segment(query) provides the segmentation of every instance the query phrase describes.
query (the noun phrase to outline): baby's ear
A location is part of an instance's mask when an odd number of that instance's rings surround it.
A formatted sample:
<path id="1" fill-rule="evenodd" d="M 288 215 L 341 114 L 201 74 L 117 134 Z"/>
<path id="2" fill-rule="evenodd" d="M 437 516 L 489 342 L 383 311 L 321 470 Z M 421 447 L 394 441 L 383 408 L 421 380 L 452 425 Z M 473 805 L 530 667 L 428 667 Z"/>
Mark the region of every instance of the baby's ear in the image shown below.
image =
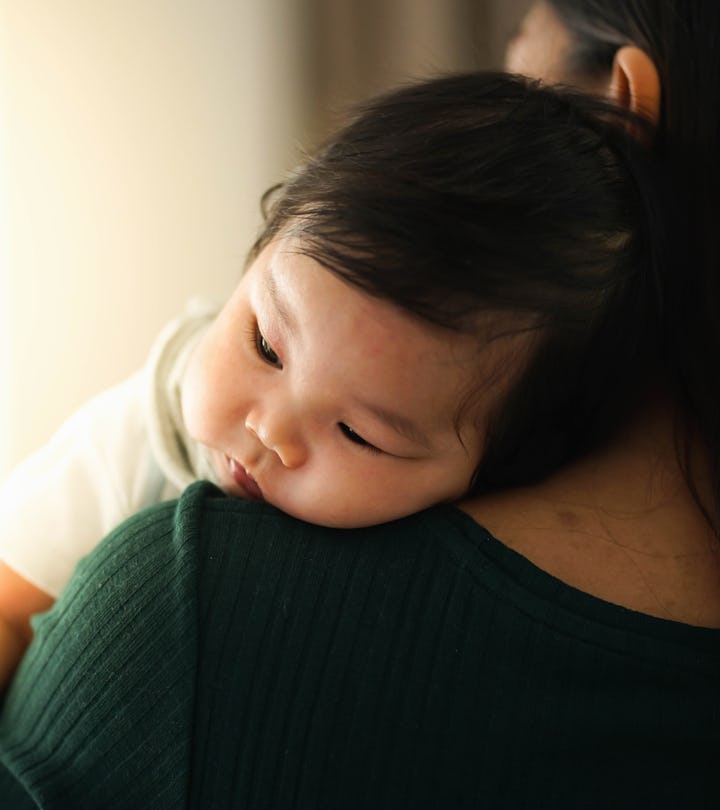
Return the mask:
<path id="1" fill-rule="evenodd" d="M 635 46 L 624 46 L 618 50 L 614 58 L 611 76 L 607 94 L 610 99 L 620 106 L 643 117 L 656 126 L 660 120 L 661 98 L 662 89 L 657 69 L 651 58 L 642 50 Z M 634 132 L 635 136 L 641 134 Z"/>

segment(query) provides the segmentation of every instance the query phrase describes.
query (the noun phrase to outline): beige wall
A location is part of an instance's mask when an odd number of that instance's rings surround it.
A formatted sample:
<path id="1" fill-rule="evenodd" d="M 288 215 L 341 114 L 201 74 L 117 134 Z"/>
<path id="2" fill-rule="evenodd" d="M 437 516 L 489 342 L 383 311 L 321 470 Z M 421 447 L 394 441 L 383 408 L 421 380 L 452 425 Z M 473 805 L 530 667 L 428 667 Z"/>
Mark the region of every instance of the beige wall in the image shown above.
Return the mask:
<path id="1" fill-rule="evenodd" d="M 409 76 L 457 68 L 497 64 L 507 18 L 515 13 L 512 0 L 484 3 L 477 0 L 39 0 L 0 0 L 0 391 L 0 475 L 37 446 L 83 401 L 140 366 L 157 331 L 194 294 L 223 298 L 238 276 L 245 252 L 259 224 L 258 196 L 298 159 L 300 143 L 315 140 L 340 117 L 349 102 Z"/>

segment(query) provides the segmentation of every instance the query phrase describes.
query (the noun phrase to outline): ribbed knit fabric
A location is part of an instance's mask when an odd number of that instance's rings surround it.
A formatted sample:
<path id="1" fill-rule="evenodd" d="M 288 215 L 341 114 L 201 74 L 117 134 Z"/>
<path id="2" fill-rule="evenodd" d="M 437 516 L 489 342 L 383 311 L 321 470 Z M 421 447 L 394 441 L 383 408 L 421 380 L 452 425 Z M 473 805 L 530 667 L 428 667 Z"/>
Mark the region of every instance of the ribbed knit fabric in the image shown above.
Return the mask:
<path id="1" fill-rule="evenodd" d="M 537 808 L 592 810 L 718 808 L 720 799 L 720 633 L 650 618 L 589 597 L 557 581 L 502 545 L 458 510 L 443 506 L 381 527 L 343 532 L 302 524 L 265 505 L 224 498 L 207 484 L 189 488 L 176 505 L 162 505 L 126 523 L 85 560 L 56 608 L 37 622 L 37 637 L 8 696 L 0 725 L 0 807 L 14 808 L 239 808 L 262 809 Z"/>
<path id="2" fill-rule="evenodd" d="M 0 761 L 18 776 L 40 808 L 183 808 L 187 791 L 196 662 L 196 616 L 195 543 L 187 541 L 198 534 L 193 521 L 200 513 L 167 503 L 132 520 L 132 525 L 109 536 L 93 555 L 80 563 L 75 576 L 53 610 L 35 621 L 36 640 L 27 653 L 6 700 L 0 723 Z M 0 805 L 3 809 L 4 782 L 0 775 Z"/>

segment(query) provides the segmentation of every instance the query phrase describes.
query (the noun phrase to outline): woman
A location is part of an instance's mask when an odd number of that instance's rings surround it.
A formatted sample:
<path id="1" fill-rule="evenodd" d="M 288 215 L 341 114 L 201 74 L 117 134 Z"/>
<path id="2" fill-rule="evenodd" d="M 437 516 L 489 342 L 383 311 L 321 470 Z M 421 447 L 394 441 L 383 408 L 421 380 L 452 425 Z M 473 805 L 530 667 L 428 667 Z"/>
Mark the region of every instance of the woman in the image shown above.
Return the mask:
<path id="1" fill-rule="evenodd" d="M 593 594 L 601 582 L 606 598 L 628 574 L 617 559 L 616 584 L 611 584 L 614 552 L 598 550 L 599 567 L 573 563 L 560 548 L 571 547 L 573 528 L 544 552 L 542 536 L 532 529 L 527 516 L 536 514 L 536 526 L 545 526 L 547 506 L 561 515 L 563 502 L 592 504 L 607 500 L 597 515 L 626 515 L 619 492 L 609 493 L 622 480 L 628 506 L 654 496 L 643 488 L 649 479 L 674 481 L 678 498 L 690 497 L 694 504 L 677 510 L 678 525 L 705 537 L 710 561 L 705 596 L 698 599 L 695 623 L 717 626 L 720 619 L 717 603 L 719 545 L 716 539 L 720 514 L 720 408 L 720 375 L 714 373 L 712 359 L 720 349 L 720 318 L 716 315 L 720 296 L 720 243 L 716 189 L 720 180 L 720 4 L 709 0 L 537 0 L 507 49 L 506 66 L 509 70 L 602 95 L 652 122 L 654 132 L 635 130 L 637 137 L 648 141 L 672 179 L 675 198 L 666 248 L 668 259 L 665 353 L 666 389 L 653 395 L 654 404 L 638 412 L 636 422 L 628 425 L 626 438 L 564 469 L 546 483 L 482 501 L 474 516 L 543 568 Z M 636 596 L 647 587 L 645 605 L 629 605 L 650 613 L 659 612 L 649 604 L 664 590 L 686 592 L 670 598 L 678 605 L 688 597 L 678 562 L 675 585 L 652 585 L 652 576 L 639 566 Z M 591 524 L 584 522 L 584 530 L 592 532 Z M 630 564 L 638 562 L 628 550 Z M 553 530 L 563 529 L 555 520 Z"/>
<path id="2" fill-rule="evenodd" d="M 507 51 L 506 68 L 552 82 L 561 82 L 604 95 L 621 106 L 642 114 L 655 124 L 652 147 L 672 177 L 676 198 L 671 217 L 673 241 L 668 245 L 671 268 L 667 293 L 673 314 L 667 333 L 669 364 L 674 369 L 673 398 L 680 404 L 686 419 L 679 434 L 697 431 L 705 440 L 706 463 L 713 476 L 720 468 L 720 411 L 715 404 L 720 398 L 720 376 L 707 368 L 706 359 L 720 347 L 720 321 L 716 310 L 720 297 L 720 209 L 717 192 L 720 180 L 720 4 L 709 0 L 538 0 L 532 7 Z M 702 502 L 716 526 L 719 515 L 717 493 Z M 685 447 L 683 465 L 688 471 L 695 462 L 691 448 Z"/>

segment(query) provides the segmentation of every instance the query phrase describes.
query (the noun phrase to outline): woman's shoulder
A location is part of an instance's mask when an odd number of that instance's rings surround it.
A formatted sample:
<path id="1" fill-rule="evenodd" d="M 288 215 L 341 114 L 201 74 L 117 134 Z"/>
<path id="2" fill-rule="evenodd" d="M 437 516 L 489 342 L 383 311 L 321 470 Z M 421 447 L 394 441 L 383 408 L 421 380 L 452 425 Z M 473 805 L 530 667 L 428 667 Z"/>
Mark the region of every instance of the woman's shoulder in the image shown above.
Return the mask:
<path id="1" fill-rule="evenodd" d="M 592 596 L 649 616 L 702 627 L 720 628 L 720 543 L 681 476 L 659 465 L 651 472 L 631 466 L 614 474 L 605 469 L 601 463 L 579 463 L 539 484 L 475 498 L 460 504 L 461 510 L 486 528 L 505 545 L 560 581 Z"/>
<path id="2" fill-rule="evenodd" d="M 648 598 L 640 562 L 634 561 L 634 549 L 622 548 L 590 527 L 588 517 L 578 505 L 553 503 L 536 488 L 508 492 L 454 506 L 441 505 L 390 523 L 350 530 L 318 527 L 298 520 L 269 505 L 228 497 L 208 483 L 190 486 L 178 503 L 174 519 L 196 526 L 191 543 L 197 558 L 199 591 L 215 599 L 219 593 L 237 594 L 237 581 L 253 581 L 253 600 L 262 595 L 271 600 L 289 588 L 306 604 L 313 603 L 323 593 L 352 594 L 358 598 L 385 601 L 405 600 L 418 589 L 425 589 L 423 603 L 455 599 L 459 593 L 474 601 L 474 612 L 523 613 L 529 622 L 551 623 L 558 632 L 581 633 L 589 644 L 625 648 L 629 637 L 644 636 L 650 645 L 659 644 L 651 653 L 677 659 L 676 651 L 687 644 L 706 651 L 718 643 L 713 622 L 697 621 L 697 615 L 665 615 Z"/>
<path id="3" fill-rule="evenodd" d="M 720 545 L 684 485 L 668 480 L 649 484 L 629 470 L 627 479 L 599 478 L 581 465 L 569 469 L 543 483 L 471 499 L 454 506 L 441 505 L 386 524 L 348 530 L 319 527 L 296 519 L 269 505 L 228 497 L 211 484 L 199 482 L 186 490 L 172 513 L 175 536 L 201 533 L 203 552 L 199 564 L 207 567 L 208 550 L 217 558 L 231 553 L 243 558 L 284 561 L 288 556 L 297 557 L 317 567 L 330 569 L 385 565 L 395 573 L 426 566 L 440 576 L 453 576 L 452 564 L 461 569 L 501 567 L 504 576 L 521 580 L 530 569 L 582 594 L 648 616 L 699 627 L 720 628 Z M 149 521 L 159 512 L 151 510 L 136 521 Z M 449 555 L 451 566 L 446 570 L 437 561 Z"/>

